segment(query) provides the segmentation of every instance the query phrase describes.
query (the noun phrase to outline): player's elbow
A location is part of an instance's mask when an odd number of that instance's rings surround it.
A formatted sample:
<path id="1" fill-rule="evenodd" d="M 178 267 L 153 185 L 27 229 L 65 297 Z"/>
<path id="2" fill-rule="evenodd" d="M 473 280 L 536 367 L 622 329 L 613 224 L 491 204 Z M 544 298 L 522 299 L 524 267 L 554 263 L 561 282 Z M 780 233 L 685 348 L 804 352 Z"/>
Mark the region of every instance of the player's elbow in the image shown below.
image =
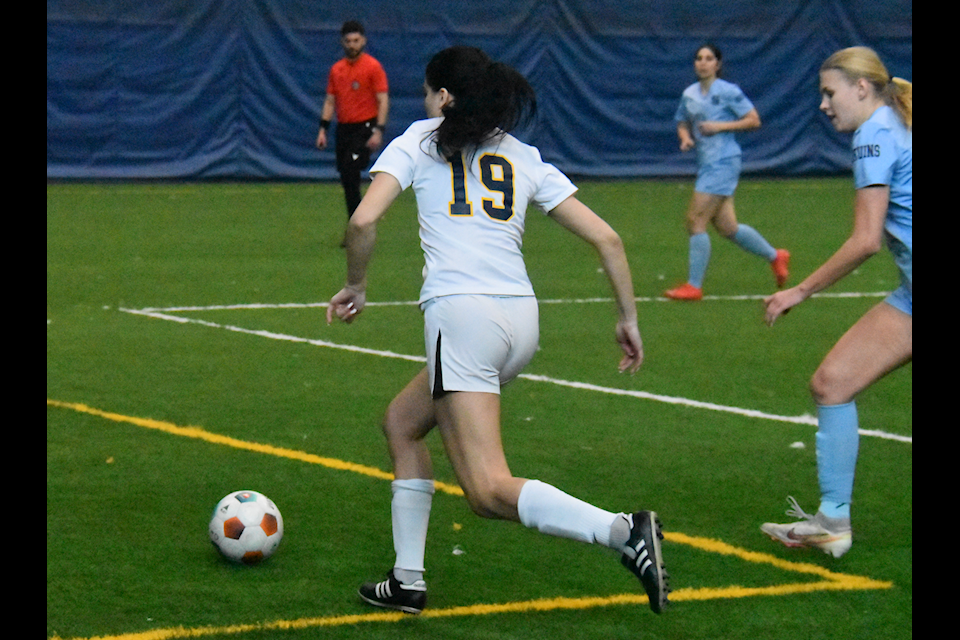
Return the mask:
<path id="1" fill-rule="evenodd" d="M 861 251 L 865 258 L 869 258 L 878 253 L 882 250 L 882 241 L 878 239 L 864 242 L 861 247 Z"/>
<path id="2" fill-rule="evenodd" d="M 617 232 L 608 226 L 603 232 L 599 234 L 594 243 L 597 250 L 601 255 L 610 255 L 623 253 L 625 249 L 623 241 Z"/>
<path id="3" fill-rule="evenodd" d="M 881 235 L 870 233 L 855 233 L 850 239 L 850 243 L 857 256 L 863 260 L 867 259 L 880 252 L 883 247 L 883 240 Z"/>
<path id="4" fill-rule="evenodd" d="M 356 233 L 367 233 L 376 228 L 376 218 L 370 212 L 363 201 L 362 201 L 349 220 L 347 225 L 349 229 Z"/>

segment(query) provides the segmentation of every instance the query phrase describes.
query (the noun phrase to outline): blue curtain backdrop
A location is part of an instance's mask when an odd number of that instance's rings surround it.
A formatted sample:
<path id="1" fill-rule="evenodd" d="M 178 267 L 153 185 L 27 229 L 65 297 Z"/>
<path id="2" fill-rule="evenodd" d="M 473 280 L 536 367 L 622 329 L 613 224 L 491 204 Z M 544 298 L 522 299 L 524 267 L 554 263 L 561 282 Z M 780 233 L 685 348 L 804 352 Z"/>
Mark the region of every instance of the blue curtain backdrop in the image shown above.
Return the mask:
<path id="1" fill-rule="evenodd" d="M 339 28 L 346 19 L 359 19 L 367 27 L 368 51 L 382 62 L 390 81 L 391 115 L 386 137 L 390 140 L 423 115 L 421 90 L 424 66 L 435 51 L 454 44 L 474 45 L 523 72 L 537 91 L 540 112 L 534 125 L 518 135 L 541 149 L 544 158 L 570 174 L 599 177 L 681 176 L 695 173 L 693 153 L 679 153 L 673 118 L 682 90 L 695 80 L 691 64 L 696 46 L 710 40 L 724 51 L 724 78 L 739 84 L 758 108 L 764 127 L 741 135 L 745 171 L 789 175 L 849 171 L 848 138 L 835 133 L 818 110 L 818 66 L 834 49 L 863 44 L 876 49 L 892 73 L 912 81 L 912 3 L 908 1 L 842 2 L 838 0 L 785 1 L 689 0 L 446 0 L 364 1 L 316 0 L 48 0 L 47 7 L 47 178 L 336 179 L 334 154 L 314 148 L 328 67 L 340 57 Z"/>

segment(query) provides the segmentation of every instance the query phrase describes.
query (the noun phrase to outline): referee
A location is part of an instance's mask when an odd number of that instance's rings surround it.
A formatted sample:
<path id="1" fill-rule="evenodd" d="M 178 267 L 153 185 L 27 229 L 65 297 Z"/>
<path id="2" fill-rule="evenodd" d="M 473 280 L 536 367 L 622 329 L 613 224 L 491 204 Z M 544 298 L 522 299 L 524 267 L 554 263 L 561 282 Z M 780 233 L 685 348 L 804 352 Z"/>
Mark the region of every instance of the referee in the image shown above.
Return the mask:
<path id="1" fill-rule="evenodd" d="M 379 62 L 364 51 L 367 42 L 363 26 L 358 21 L 346 21 L 341 28 L 341 44 L 345 55 L 330 68 L 325 98 L 322 109 L 320 127 L 316 143 L 317 149 L 325 149 L 328 144 L 328 128 L 335 113 L 338 121 L 335 146 L 337 167 L 344 190 L 348 219 L 361 201 L 361 173 L 370 163 L 371 152 L 381 148 L 389 109 L 388 86 L 387 76 Z"/>

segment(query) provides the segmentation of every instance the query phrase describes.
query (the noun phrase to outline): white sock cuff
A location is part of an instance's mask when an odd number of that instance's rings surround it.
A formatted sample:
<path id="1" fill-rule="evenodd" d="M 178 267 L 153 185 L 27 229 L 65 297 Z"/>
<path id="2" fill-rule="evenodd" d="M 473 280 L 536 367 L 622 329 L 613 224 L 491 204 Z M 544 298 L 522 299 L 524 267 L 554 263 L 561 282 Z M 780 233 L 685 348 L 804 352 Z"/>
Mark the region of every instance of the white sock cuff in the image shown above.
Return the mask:
<path id="1" fill-rule="evenodd" d="M 393 493 L 403 489 L 425 493 L 432 495 L 435 491 L 434 483 L 434 479 L 399 479 L 392 481 L 391 485 Z"/>
<path id="2" fill-rule="evenodd" d="M 537 480 L 528 480 L 523 486 L 519 495 L 517 504 L 518 514 L 521 522 L 525 527 L 537 529 L 537 524 L 535 520 L 536 515 L 533 511 L 531 500 L 531 495 L 536 494 L 539 486 L 544 484 Z M 533 501 L 537 500 L 534 496 Z"/>

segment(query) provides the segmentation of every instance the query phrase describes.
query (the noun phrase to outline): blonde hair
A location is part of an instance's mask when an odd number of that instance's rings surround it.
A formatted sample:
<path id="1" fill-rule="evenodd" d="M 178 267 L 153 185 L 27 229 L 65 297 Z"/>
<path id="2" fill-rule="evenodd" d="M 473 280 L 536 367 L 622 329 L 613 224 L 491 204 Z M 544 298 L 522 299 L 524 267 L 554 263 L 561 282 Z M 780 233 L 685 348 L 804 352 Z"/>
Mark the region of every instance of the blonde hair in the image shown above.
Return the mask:
<path id="1" fill-rule="evenodd" d="M 880 98 L 896 112 L 907 128 L 912 129 L 912 83 L 898 77 L 891 77 L 876 52 L 867 47 L 851 47 L 834 52 L 821 66 L 821 71 L 832 70 L 840 71 L 851 84 L 862 78 L 871 83 Z"/>

